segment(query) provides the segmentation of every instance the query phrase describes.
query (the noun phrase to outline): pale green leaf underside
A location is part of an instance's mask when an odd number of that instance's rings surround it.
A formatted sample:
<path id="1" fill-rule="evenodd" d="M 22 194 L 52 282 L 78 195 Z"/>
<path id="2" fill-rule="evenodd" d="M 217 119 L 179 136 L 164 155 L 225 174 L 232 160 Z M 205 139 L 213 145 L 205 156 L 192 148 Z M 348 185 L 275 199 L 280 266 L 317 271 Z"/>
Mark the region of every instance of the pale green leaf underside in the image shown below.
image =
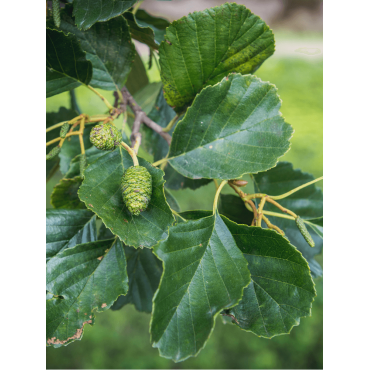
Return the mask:
<path id="1" fill-rule="evenodd" d="M 81 29 L 86 30 L 91 27 L 94 23 L 99 22 L 104 22 L 121 14 L 130 8 L 137 0 L 88 0 L 90 1 L 82 0 L 74 0 L 73 5 L 73 14 L 75 18 L 76 25 Z"/>
<path id="2" fill-rule="evenodd" d="M 86 207 L 90 209 L 100 217 L 105 225 L 126 244 L 135 247 L 151 247 L 160 240 L 166 237 L 168 228 L 174 220 L 170 209 L 165 199 L 163 185 L 163 171 L 154 167 L 144 160 L 139 157 L 139 164 L 147 169 L 152 177 L 152 197 L 147 209 L 136 216 L 131 215 L 124 203 L 122 198 L 121 181 L 122 176 L 125 170 L 133 165 L 132 159 L 128 153 L 121 146 L 113 151 L 106 153 L 88 166 L 84 173 L 84 180 L 78 194 L 80 198 L 86 205 Z"/>
<path id="3" fill-rule="evenodd" d="M 273 230 L 264 229 L 236 224 L 224 218 L 225 223 L 233 236 L 237 245 L 247 259 L 252 281 L 250 285 L 244 289 L 243 297 L 239 304 L 229 311 L 238 320 L 238 326 L 259 336 L 270 338 L 277 335 L 288 334 L 294 326 L 299 325 L 300 317 L 310 316 L 312 303 L 316 294 L 313 282 L 307 262 L 296 248 L 290 244 L 288 240 Z"/>
<path id="4" fill-rule="evenodd" d="M 81 209 L 77 210 L 57 209 L 47 209 L 46 214 L 46 256 L 47 260 L 55 256 L 65 249 L 73 247 L 78 244 L 94 241 L 97 239 L 96 224 L 96 217 L 91 211 Z"/>
<path id="5" fill-rule="evenodd" d="M 129 289 L 127 295 L 120 296 L 110 309 L 117 310 L 129 303 L 133 303 L 138 311 L 150 313 L 152 310 L 152 299 L 158 287 L 162 273 L 162 264 L 150 249 L 145 248 L 141 249 L 136 249 L 132 247 L 124 246 L 127 263 L 127 270 L 129 281 Z"/>
<path id="6" fill-rule="evenodd" d="M 94 324 L 94 311 L 101 312 L 110 308 L 119 295 L 128 293 L 128 279 L 126 269 L 126 261 L 122 243 L 118 238 L 109 240 L 92 242 L 78 245 L 73 248 L 66 249 L 47 263 L 46 290 L 55 296 L 46 302 L 47 310 L 47 344 L 57 346 L 66 345 L 72 341 L 82 339 L 84 324 Z"/>
<path id="7" fill-rule="evenodd" d="M 164 270 L 159 289 L 155 295 L 151 325 L 151 335 L 153 346 L 159 348 L 161 356 L 172 359 L 177 362 L 184 360 L 190 356 L 194 356 L 203 348 L 213 329 L 215 317 L 222 309 L 234 306 L 241 299 L 243 288 L 250 283 L 250 276 L 246 261 L 237 246 L 221 217 L 217 214 L 195 221 L 189 221 L 170 228 L 169 237 L 154 247 L 154 252 L 164 263 Z"/>
<path id="8" fill-rule="evenodd" d="M 266 170 L 276 165 L 278 159 L 288 151 L 293 130 L 291 126 L 287 124 L 279 111 L 281 103 L 275 86 L 252 75 L 231 74 L 216 85 L 207 87 L 198 95 L 182 120 L 177 124 L 170 147 L 169 158 L 170 164 L 183 175 L 192 178 L 213 178 L 230 179 L 237 178 L 246 173 L 255 173 Z"/>
<path id="9" fill-rule="evenodd" d="M 166 41 L 161 43 L 159 50 L 161 70 L 161 78 L 164 85 L 165 97 L 169 105 L 173 106 L 177 112 L 183 111 L 192 101 L 199 92 L 206 86 L 216 84 L 231 72 L 239 72 L 243 74 L 253 73 L 274 51 L 274 37 L 272 32 L 266 24 L 243 5 L 226 3 L 220 6 L 193 13 L 174 22 L 167 28 L 165 37 Z"/>
<path id="10" fill-rule="evenodd" d="M 75 88 L 81 84 L 89 84 L 92 76 L 92 63 L 86 59 L 86 54 L 82 49 L 76 37 L 72 34 L 65 34 L 61 31 L 46 28 L 46 79 L 47 77 L 46 91 L 47 97 Z"/>
<path id="11" fill-rule="evenodd" d="M 67 33 L 74 34 L 80 43 L 82 49 L 86 54 L 86 58 L 91 61 L 93 70 L 91 80 L 89 84 L 93 87 L 108 90 L 115 90 L 124 86 L 131 68 L 135 55 L 135 47 L 131 40 L 127 23 L 124 17 L 120 16 L 103 23 L 98 23 L 85 32 L 81 31 L 74 25 L 74 21 L 72 17 L 72 5 L 67 5 L 61 12 L 61 22 L 60 29 Z M 53 21 L 49 20 L 47 24 L 53 28 Z"/>
<path id="12" fill-rule="evenodd" d="M 312 276 L 315 278 L 322 275 L 323 272 L 321 267 L 315 259 L 315 255 L 322 253 L 323 243 L 323 194 L 321 189 L 314 184 L 302 189 L 286 198 L 279 200 L 280 205 L 293 211 L 303 219 L 309 221 L 311 224 L 306 225 L 315 243 L 315 248 L 309 246 L 301 234 L 296 225 L 295 221 L 276 217 L 268 216 L 269 220 L 283 230 L 286 236 L 293 245 L 301 252 L 308 262 L 310 267 Z M 254 175 L 255 191 L 273 195 L 283 194 L 293 189 L 314 179 L 313 175 L 305 173 L 300 170 L 294 170 L 292 164 L 288 162 L 279 162 L 277 166 L 264 173 Z M 277 211 L 277 208 L 267 203 L 265 207 L 266 210 Z"/>

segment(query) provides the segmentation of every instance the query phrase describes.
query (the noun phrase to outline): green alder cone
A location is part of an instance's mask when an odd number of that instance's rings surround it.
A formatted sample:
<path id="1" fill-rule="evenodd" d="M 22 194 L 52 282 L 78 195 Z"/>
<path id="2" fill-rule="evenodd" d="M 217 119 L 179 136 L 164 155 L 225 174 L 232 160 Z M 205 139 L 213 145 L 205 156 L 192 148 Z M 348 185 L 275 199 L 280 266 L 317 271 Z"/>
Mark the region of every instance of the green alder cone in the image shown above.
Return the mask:
<path id="1" fill-rule="evenodd" d="M 115 148 L 122 140 L 122 135 L 118 129 L 114 126 L 110 124 L 101 124 L 95 126 L 91 131 L 90 136 L 90 140 L 93 145 L 97 148 L 101 150 L 111 150 Z"/>
<path id="2" fill-rule="evenodd" d="M 60 132 L 60 136 L 61 138 L 65 138 L 68 132 L 69 128 L 69 125 L 66 121 L 62 126 Z"/>
<path id="3" fill-rule="evenodd" d="M 133 215 L 138 216 L 141 212 L 146 210 L 150 202 L 152 193 L 152 179 L 150 174 L 146 168 L 141 166 L 132 166 L 127 169 L 123 175 L 121 184 L 122 186 L 122 193 L 123 199 L 125 204 L 128 209 Z"/>
<path id="4" fill-rule="evenodd" d="M 295 221 L 296 221 L 296 224 L 299 230 L 306 241 L 311 247 L 315 247 L 315 244 L 303 221 L 299 216 L 298 216 Z"/>
<path id="5" fill-rule="evenodd" d="M 61 150 L 61 147 L 57 146 L 53 148 L 46 156 L 46 160 L 49 160 L 53 158 L 58 155 Z"/>

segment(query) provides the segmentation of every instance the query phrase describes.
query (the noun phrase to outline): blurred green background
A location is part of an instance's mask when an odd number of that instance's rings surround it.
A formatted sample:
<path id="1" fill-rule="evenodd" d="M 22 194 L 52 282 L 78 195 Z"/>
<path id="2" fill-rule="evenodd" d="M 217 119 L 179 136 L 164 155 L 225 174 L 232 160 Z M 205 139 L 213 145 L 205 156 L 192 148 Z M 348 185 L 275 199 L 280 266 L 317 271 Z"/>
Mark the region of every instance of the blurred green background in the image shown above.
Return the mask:
<path id="1" fill-rule="evenodd" d="M 159 357 L 158 350 L 151 347 L 149 333 L 150 315 L 137 312 L 131 304 L 118 311 L 110 311 L 96 315 L 96 322 L 94 326 L 85 326 L 83 339 L 61 348 L 47 348 L 47 369 L 89 369 L 170 368 L 177 369 L 209 368 L 288 369 L 322 369 L 323 349 L 323 294 L 322 279 L 316 279 L 317 296 L 313 305 L 312 316 L 301 320 L 300 326 L 293 328 L 291 334 L 268 339 L 259 338 L 251 333 L 244 332 L 235 325 L 223 323 L 221 317 L 217 319 L 215 329 L 206 346 L 198 356 L 177 364 L 169 360 Z M 295 32 L 288 29 L 282 29 L 275 32 L 277 43 L 277 53 L 266 61 L 255 74 L 265 81 L 269 81 L 277 86 L 279 94 L 283 102 L 281 111 L 287 122 L 291 124 L 295 130 L 290 151 L 281 160 L 291 161 L 294 166 L 317 177 L 323 174 L 323 142 L 322 127 L 323 123 L 322 58 L 322 50 L 311 47 L 315 45 L 322 46 L 322 33 L 317 31 Z M 190 209 L 210 209 L 215 191 L 212 183 L 195 191 L 189 190 L 171 191 L 179 203 L 182 211 Z M 82 111 L 92 115 L 106 111 L 104 104 L 86 88 L 81 87 L 76 90 L 77 98 Z M 69 94 L 65 93 L 47 99 L 47 112 L 57 111 L 61 106 L 69 107 Z M 52 189 L 62 176 L 57 172 L 47 185 L 47 207 L 50 207 L 50 196 Z M 158 71 L 155 66 L 148 72 L 151 82 L 160 80 Z M 279 53 L 279 44 L 288 51 Z M 147 65 L 147 54 L 143 54 L 143 61 Z M 110 92 L 102 92 L 106 97 L 113 96 Z M 297 44 L 304 50 L 295 52 Z M 322 255 L 317 258 L 322 264 Z M 306 45 L 312 46 L 308 49 L 304 49 Z M 211 0 L 207 6 L 213 6 Z"/>

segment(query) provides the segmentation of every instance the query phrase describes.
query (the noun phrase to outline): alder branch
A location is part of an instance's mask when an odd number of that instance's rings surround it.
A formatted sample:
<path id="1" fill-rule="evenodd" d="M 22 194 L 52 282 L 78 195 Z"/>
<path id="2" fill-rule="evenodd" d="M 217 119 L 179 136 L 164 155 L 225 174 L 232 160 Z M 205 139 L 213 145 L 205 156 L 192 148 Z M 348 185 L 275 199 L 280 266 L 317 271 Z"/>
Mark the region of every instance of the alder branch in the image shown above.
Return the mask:
<path id="1" fill-rule="evenodd" d="M 121 89 L 123 99 L 124 101 L 120 103 L 119 109 L 123 112 L 127 104 L 131 108 L 135 115 L 135 119 L 132 132 L 131 139 L 132 146 L 134 146 L 137 141 L 141 135 L 139 131 L 141 124 L 143 123 L 157 133 L 166 140 L 166 141 L 170 146 L 172 137 L 168 133 L 164 132 L 162 127 L 155 122 L 150 119 L 141 108 L 137 103 L 133 97 L 129 92 L 126 87 L 123 87 L 122 91 Z M 116 92 L 115 95 L 119 95 Z M 116 99 L 116 104 L 118 103 Z"/>

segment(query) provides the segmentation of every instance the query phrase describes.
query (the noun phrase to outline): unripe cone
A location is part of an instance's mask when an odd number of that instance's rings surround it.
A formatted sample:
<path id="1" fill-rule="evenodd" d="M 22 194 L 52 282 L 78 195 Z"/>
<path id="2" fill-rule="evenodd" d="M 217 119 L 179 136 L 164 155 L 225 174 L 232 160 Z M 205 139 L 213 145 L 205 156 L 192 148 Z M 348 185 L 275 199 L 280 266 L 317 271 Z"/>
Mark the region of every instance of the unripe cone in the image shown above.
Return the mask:
<path id="1" fill-rule="evenodd" d="M 65 138 L 68 132 L 70 126 L 66 121 L 62 126 L 60 132 L 60 136 L 61 138 Z"/>
<path id="2" fill-rule="evenodd" d="M 60 148 L 59 145 L 55 147 L 46 155 L 46 160 L 49 160 L 53 158 L 59 154 L 61 150 L 61 146 Z"/>
<path id="3" fill-rule="evenodd" d="M 119 145 L 122 140 L 122 136 L 119 130 L 114 126 L 110 124 L 101 124 L 95 126 L 91 131 L 90 136 L 90 140 L 93 145 L 97 148 L 101 150 L 111 150 L 115 148 L 115 146 Z"/>
<path id="4" fill-rule="evenodd" d="M 299 216 L 298 216 L 295 221 L 296 221 L 296 224 L 302 235 L 308 244 L 312 247 L 316 246 L 315 245 L 315 244 L 303 221 Z"/>
<path id="5" fill-rule="evenodd" d="M 126 206 L 131 213 L 136 216 L 141 212 L 146 210 L 151 199 L 152 191 L 152 178 L 150 174 L 146 168 L 141 166 L 132 166 L 127 169 L 124 174 L 121 181 L 122 189 L 122 194 L 124 202 Z"/>

